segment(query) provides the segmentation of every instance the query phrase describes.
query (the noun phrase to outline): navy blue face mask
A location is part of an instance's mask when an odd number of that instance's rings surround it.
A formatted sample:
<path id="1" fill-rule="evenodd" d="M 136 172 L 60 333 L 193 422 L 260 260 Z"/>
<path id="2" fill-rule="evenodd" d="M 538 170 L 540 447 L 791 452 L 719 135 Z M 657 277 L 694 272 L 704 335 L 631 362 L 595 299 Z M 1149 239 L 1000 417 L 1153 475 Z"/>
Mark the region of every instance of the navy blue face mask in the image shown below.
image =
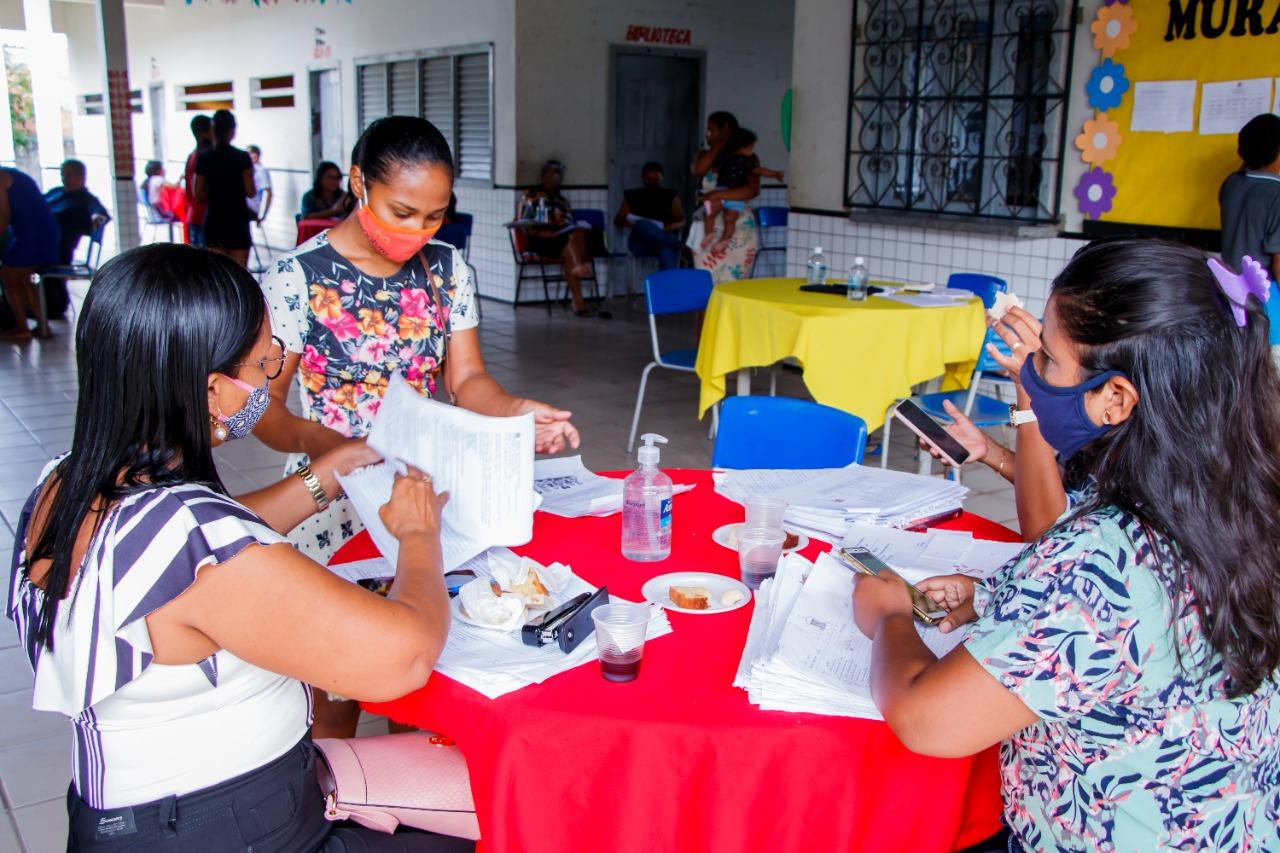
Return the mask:
<path id="1" fill-rule="evenodd" d="M 1112 377 L 1123 376 L 1120 371 L 1107 371 L 1077 385 L 1062 387 L 1049 385 L 1040 377 L 1034 365 L 1034 358 L 1028 356 L 1020 373 L 1021 382 L 1030 399 L 1031 408 L 1035 414 L 1041 435 L 1052 448 L 1058 452 L 1060 459 L 1064 463 L 1083 447 L 1114 429 L 1112 425 L 1096 426 L 1089 417 L 1084 404 L 1085 394 L 1099 387 Z"/>

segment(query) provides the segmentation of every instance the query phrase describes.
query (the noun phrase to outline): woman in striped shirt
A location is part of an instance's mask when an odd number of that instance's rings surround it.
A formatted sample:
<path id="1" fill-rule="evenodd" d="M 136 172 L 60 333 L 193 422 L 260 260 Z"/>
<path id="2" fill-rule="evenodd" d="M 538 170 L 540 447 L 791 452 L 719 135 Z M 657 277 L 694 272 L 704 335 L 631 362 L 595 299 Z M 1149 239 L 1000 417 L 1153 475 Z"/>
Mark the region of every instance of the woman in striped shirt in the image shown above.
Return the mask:
<path id="1" fill-rule="evenodd" d="M 67 714 L 74 726 L 73 780 L 68 796 L 71 850 L 88 851 L 142 850 L 378 851 L 471 849 L 471 843 L 424 834 L 392 836 L 326 822 L 309 746 L 310 684 L 362 699 L 390 699 L 422 686 L 443 646 L 450 618 L 441 569 L 438 522 L 444 502 L 421 471 L 399 479 L 380 515 L 401 544 L 393 593 L 385 599 L 339 579 L 289 545 L 284 534 L 339 492 L 336 475 L 378 459 L 362 442 L 346 443 L 280 483 L 238 499 L 228 497 L 213 463 L 212 447 L 249 434 L 267 403 L 267 385 L 284 358 L 273 338 L 261 292 L 251 276 L 225 257 L 178 245 L 158 244 L 126 252 L 103 267 L 90 290 L 76 333 L 80 389 L 72 451 L 42 477 L 19 518 L 7 607 L 35 671 L 34 706 Z"/>

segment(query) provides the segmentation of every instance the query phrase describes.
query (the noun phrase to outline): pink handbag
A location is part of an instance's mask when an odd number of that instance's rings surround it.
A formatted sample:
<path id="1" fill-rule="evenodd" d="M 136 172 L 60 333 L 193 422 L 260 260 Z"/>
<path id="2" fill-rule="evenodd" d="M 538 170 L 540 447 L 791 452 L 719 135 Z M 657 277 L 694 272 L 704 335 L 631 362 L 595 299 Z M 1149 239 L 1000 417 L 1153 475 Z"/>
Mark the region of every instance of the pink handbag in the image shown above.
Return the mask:
<path id="1" fill-rule="evenodd" d="M 326 817 L 333 822 L 348 819 L 369 828 L 390 833 L 400 825 L 477 841 L 480 836 L 467 768 L 462 753 L 450 739 L 419 732 L 349 739 L 318 739 L 313 742 L 323 761 L 317 763 L 319 785 L 326 798 Z"/>

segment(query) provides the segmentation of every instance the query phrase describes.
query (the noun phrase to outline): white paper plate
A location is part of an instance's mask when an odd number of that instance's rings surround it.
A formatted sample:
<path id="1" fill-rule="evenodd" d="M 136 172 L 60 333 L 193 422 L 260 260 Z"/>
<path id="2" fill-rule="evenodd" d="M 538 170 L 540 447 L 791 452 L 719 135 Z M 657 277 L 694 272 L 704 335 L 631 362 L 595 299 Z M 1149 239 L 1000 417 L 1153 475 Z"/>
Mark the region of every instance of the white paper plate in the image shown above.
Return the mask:
<path id="1" fill-rule="evenodd" d="M 519 634 L 521 625 L 510 631 L 503 631 L 496 627 L 473 619 L 466 614 L 461 605 L 461 600 L 457 595 L 450 598 L 450 605 L 453 618 L 457 620 L 473 626 L 504 633 Z M 526 607 L 524 623 L 541 613 L 547 612 L 562 602 L 553 596 L 551 606 L 547 608 L 540 608 L 534 609 Z"/>
<path id="2" fill-rule="evenodd" d="M 737 551 L 737 543 L 736 534 L 738 530 L 744 526 L 744 521 L 721 526 L 711 533 L 714 542 L 730 550 Z M 793 547 L 784 549 L 783 553 L 787 554 L 795 552 L 807 547 L 810 541 L 804 533 L 794 533 L 798 538 L 797 544 Z"/>
<path id="3" fill-rule="evenodd" d="M 725 612 L 741 607 L 751 600 L 752 594 L 750 589 L 738 580 L 719 574 L 703 572 L 675 572 L 658 576 L 645 583 L 641 590 L 644 598 L 650 602 L 676 612 L 704 615 Z M 670 586 L 683 586 L 704 587 L 710 591 L 710 608 L 703 610 L 688 609 L 677 606 L 669 597 L 668 590 Z M 731 589 L 741 592 L 744 597 L 737 603 L 727 607 L 720 605 L 720 595 Z"/>

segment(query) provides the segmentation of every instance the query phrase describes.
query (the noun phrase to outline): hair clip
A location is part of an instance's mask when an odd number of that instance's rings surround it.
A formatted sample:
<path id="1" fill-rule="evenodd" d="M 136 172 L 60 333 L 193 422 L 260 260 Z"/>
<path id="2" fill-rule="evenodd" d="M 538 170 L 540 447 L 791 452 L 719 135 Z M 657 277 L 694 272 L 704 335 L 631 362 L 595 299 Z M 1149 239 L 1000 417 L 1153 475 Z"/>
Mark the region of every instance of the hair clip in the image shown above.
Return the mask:
<path id="1" fill-rule="evenodd" d="M 1261 303 L 1266 303 L 1270 295 L 1271 282 L 1268 275 L 1260 263 L 1249 256 L 1244 256 L 1242 260 L 1242 271 L 1237 275 L 1216 259 L 1209 259 L 1208 264 L 1218 283 L 1229 301 L 1234 318 L 1238 327 L 1244 327 L 1247 321 L 1246 302 L 1248 296 L 1253 294 Z"/>

